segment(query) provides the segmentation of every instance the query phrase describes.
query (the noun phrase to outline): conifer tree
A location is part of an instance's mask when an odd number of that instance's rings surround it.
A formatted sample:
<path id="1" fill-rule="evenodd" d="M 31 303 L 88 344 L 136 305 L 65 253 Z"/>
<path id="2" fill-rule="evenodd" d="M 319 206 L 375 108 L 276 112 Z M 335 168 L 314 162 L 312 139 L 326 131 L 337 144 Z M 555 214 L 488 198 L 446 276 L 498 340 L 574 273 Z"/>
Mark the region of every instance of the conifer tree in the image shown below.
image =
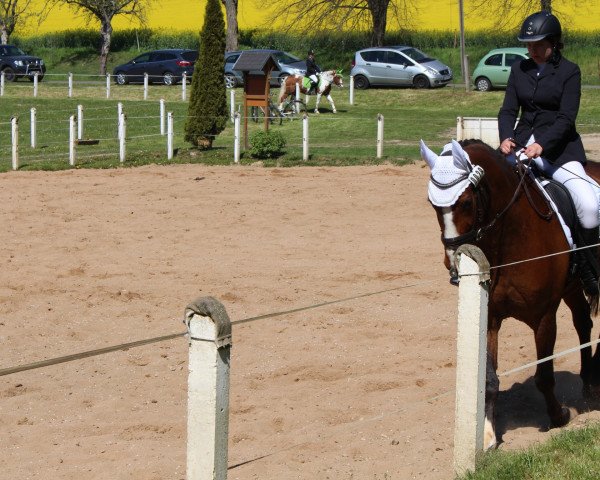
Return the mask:
<path id="1" fill-rule="evenodd" d="M 200 34 L 199 56 L 194 69 L 187 120 L 185 127 L 185 140 L 203 149 L 211 148 L 213 140 L 225 127 L 228 116 L 227 112 L 226 89 L 224 81 L 225 25 L 223 14 L 219 0 L 207 0 L 204 24 Z"/>

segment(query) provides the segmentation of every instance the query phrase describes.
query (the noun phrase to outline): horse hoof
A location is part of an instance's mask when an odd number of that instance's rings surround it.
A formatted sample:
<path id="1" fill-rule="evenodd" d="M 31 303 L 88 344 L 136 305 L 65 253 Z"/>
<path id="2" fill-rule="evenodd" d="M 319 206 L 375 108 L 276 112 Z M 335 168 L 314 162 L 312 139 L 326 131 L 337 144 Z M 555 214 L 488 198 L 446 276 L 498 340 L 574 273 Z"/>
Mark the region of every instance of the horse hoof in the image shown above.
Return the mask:
<path id="1" fill-rule="evenodd" d="M 314 111 L 315 114 L 319 114 L 320 113 L 316 108 Z"/>
<path id="2" fill-rule="evenodd" d="M 334 109 L 332 113 L 335 114 L 338 112 L 335 110 Z"/>
<path id="3" fill-rule="evenodd" d="M 562 406 L 560 415 L 556 419 L 552 419 L 552 427 L 557 428 L 562 427 L 568 424 L 571 419 L 577 416 L 577 410 L 567 408 Z"/>

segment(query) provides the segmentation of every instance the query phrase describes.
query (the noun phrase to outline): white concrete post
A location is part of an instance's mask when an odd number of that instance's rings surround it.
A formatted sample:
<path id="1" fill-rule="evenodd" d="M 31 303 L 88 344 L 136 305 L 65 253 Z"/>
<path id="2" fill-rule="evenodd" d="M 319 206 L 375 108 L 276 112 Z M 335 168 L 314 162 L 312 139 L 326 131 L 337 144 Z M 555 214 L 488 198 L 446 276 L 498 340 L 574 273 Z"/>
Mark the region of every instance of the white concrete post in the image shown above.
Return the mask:
<path id="1" fill-rule="evenodd" d="M 378 114 L 377 117 L 377 157 L 378 159 L 382 158 L 383 150 L 384 127 L 384 117 L 382 114 Z"/>
<path id="2" fill-rule="evenodd" d="M 68 75 L 68 96 L 70 99 L 73 95 L 73 74 L 69 72 Z"/>
<path id="3" fill-rule="evenodd" d="M 309 159 L 309 128 L 308 117 L 305 113 L 303 116 L 303 160 L 305 161 Z"/>
<path id="4" fill-rule="evenodd" d="M 237 111 L 234 114 L 234 163 L 239 163 L 240 159 L 240 115 Z"/>
<path id="5" fill-rule="evenodd" d="M 5 83 L 5 74 L 3 70 L 0 74 L 0 96 L 2 96 L 4 95 Z"/>
<path id="6" fill-rule="evenodd" d="M 35 107 L 30 109 L 30 123 L 31 143 L 31 148 L 35 149 L 37 145 L 37 112 Z"/>
<path id="7" fill-rule="evenodd" d="M 354 104 L 354 76 L 350 76 L 349 91 L 349 104 L 352 105 Z"/>
<path id="8" fill-rule="evenodd" d="M 182 100 L 185 101 L 187 96 L 186 92 L 187 86 L 187 74 L 183 73 L 182 76 Z"/>
<path id="9" fill-rule="evenodd" d="M 165 135 L 165 101 L 164 99 L 160 99 L 159 104 L 160 102 L 160 133 L 161 135 Z"/>
<path id="10" fill-rule="evenodd" d="M 230 118 L 232 122 L 235 122 L 235 91 L 232 87 L 232 89 L 230 89 Z"/>
<path id="11" fill-rule="evenodd" d="M 38 93 L 38 72 L 34 73 L 33 90 L 33 96 L 36 97 L 37 97 Z"/>
<path id="12" fill-rule="evenodd" d="M 174 135 L 173 112 L 168 112 L 167 117 L 167 157 L 170 161 L 173 157 L 174 149 L 173 145 Z"/>
<path id="13" fill-rule="evenodd" d="M 120 113 L 119 130 L 119 155 L 120 161 L 122 164 L 125 160 L 126 154 L 126 117 L 124 113 Z"/>
<path id="14" fill-rule="evenodd" d="M 187 480 L 225 480 L 227 475 L 229 413 L 229 391 L 231 336 L 231 323 L 224 307 L 219 301 L 211 297 L 204 297 L 196 300 L 186 307 L 184 321 L 188 329 L 189 339 L 188 413 L 187 440 Z"/>
<path id="15" fill-rule="evenodd" d="M 83 105 L 79 104 L 77 108 L 77 139 L 82 141 L 83 137 L 83 131 L 84 127 L 83 125 L 84 121 L 83 114 Z"/>
<path id="16" fill-rule="evenodd" d="M 459 268 L 459 293 L 457 343 L 455 421 L 454 444 L 454 469 L 457 476 L 462 475 L 468 470 L 475 471 L 476 452 L 483 448 L 484 411 L 485 403 L 487 307 L 489 282 L 489 263 L 480 249 L 472 245 L 462 245 L 456 252 Z"/>
<path id="17" fill-rule="evenodd" d="M 18 130 L 18 117 L 11 117 L 11 132 L 12 154 L 12 169 L 16 171 L 19 167 Z"/>
<path id="18" fill-rule="evenodd" d="M 74 167 L 75 163 L 75 143 L 76 145 L 75 132 L 76 127 L 75 125 L 76 121 L 74 115 L 71 115 L 69 119 L 69 165 Z"/>
<path id="19" fill-rule="evenodd" d="M 149 85 L 148 76 L 148 72 L 144 73 L 144 92 L 143 96 L 144 100 L 146 100 L 148 96 L 148 83 Z"/>
<path id="20" fill-rule="evenodd" d="M 300 91 L 300 86 L 298 81 L 295 85 L 295 98 L 296 102 L 294 102 L 294 105 L 295 113 L 298 114 L 300 113 L 300 106 L 299 101 L 301 100 Z"/>
<path id="21" fill-rule="evenodd" d="M 110 85 L 111 87 L 110 77 L 111 77 L 109 73 L 107 73 L 106 76 L 106 98 L 109 99 L 110 97 Z"/>
<path id="22" fill-rule="evenodd" d="M 123 105 L 120 101 L 118 104 L 117 102 L 117 138 L 121 139 L 120 138 L 121 134 L 121 123 L 123 111 Z"/>

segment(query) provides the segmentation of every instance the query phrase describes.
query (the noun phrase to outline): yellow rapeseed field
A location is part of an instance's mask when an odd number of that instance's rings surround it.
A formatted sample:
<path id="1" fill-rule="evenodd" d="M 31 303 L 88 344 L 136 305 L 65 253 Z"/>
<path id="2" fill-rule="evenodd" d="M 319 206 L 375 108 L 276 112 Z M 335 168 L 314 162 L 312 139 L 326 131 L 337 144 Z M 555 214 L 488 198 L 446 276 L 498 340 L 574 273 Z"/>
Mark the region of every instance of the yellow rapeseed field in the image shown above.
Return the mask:
<path id="1" fill-rule="evenodd" d="M 199 30 L 202 26 L 205 4 L 205 0 L 150 0 L 147 18 L 149 28 L 171 31 L 190 30 Z M 411 21 L 411 28 L 433 30 L 459 30 L 459 13 L 458 0 L 414 0 L 417 10 Z M 553 0 L 556 13 L 572 29 L 591 31 L 600 29 L 600 0 L 589 0 L 585 2 L 575 2 L 568 0 Z M 40 26 L 30 23 L 21 33 L 31 34 L 89 27 L 95 28 L 97 24 L 89 23 L 83 18 L 74 14 L 70 8 L 64 7 L 54 9 Z M 241 29 L 254 28 L 265 28 L 272 26 L 268 21 L 269 17 L 265 12 L 265 0 L 239 0 L 238 22 Z M 490 26 L 493 19 L 477 17 L 469 14 L 469 0 L 464 0 L 465 15 L 465 29 L 480 30 Z M 139 26 L 138 22 L 132 21 L 126 17 L 117 17 L 112 24 L 115 29 L 135 28 Z M 33 0 L 32 11 L 39 9 L 45 0 Z M 398 26 L 389 22 L 388 30 L 396 30 Z M 490 0 L 492 4 L 504 0 Z M 274 3 L 284 4 L 284 0 Z M 573 6 L 574 2 L 580 5 Z"/>

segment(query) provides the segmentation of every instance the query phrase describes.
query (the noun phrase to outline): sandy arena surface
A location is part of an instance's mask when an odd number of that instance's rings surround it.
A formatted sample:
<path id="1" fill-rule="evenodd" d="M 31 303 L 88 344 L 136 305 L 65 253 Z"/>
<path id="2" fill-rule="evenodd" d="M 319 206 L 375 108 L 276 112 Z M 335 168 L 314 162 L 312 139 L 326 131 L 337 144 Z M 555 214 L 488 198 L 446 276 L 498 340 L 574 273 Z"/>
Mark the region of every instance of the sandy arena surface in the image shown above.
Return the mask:
<path id="1" fill-rule="evenodd" d="M 1 260 L 0 309 L 1 369 L 185 330 L 181 320 L 185 306 L 198 296 L 212 295 L 222 301 L 233 321 L 335 300 L 339 303 L 233 326 L 229 460 L 231 479 L 451 479 L 452 467 L 457 289 L 449 285 L 435 215 L 425 199 L 428 170 L 421 161 L 409 166 L 266 169 L 258 167 L 156 166 L 115 170 L 77 170 L 58 172 L 12 172 L 0 175 Z M 172 340 L 0 377 L 0 479 L 185 479 L 186 454 L 187 344 L 183 336 Z M 500 379 L 499 426 L 507 450 L 549 438 L 543 401 L 532 381 L 533 368 Z M 535 359 L 533 337 L 526 327 L 509 319 L 501 332 L 500 373 Z M 555 362 L 560 396 L 567 405 L 583 411 L 571 424 L 577 426 L 599 416 L 582 402 L 578 377 L 579 357 L 575 353 Z M 557 352 L 578 344 L 570 318 L 560 307 Z"/>

